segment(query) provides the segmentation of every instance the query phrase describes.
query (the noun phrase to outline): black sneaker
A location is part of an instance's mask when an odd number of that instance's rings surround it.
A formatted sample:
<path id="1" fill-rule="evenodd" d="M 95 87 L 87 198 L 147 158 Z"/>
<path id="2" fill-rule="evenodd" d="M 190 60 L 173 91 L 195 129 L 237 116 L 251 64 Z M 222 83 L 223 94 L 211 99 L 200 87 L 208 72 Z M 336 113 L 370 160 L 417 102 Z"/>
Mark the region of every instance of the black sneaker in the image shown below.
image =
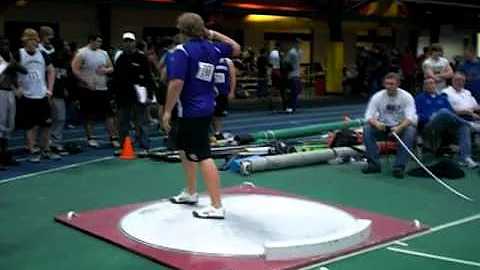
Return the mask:
<path id="1" fill-rule="evenodd" d="M 376 168 L 368 166 L 363 169 L 362 168 L 362 173 L 365 174 L 370 174 L 381 173 L 381 169 L 380 168 Z"/>
<path id="2" fill-rule="evenodd" d="M 41 156 L 50 160 L 60 160 L 61 158 L 62 157 L 58 154 L 57 154 L 50 150 L 44 150 L 41 154 Z"/>
<path id="3" fill-rule="evenodd" d="M 64 149 L 63 146 L 50 146 L 51 150 L 52 151 L 57 154 L 61 156 L 65 156 L 69 155 L 69 152 Z"/>
<path id="4" fill-rule="evenodd" d="M 8 151 L 5 154 L 5 159 L 3 163 L 4 165 L 9 166 L 19 166 L 20 164 L 20 162 L 13 156 L 12 152 Z"/>
<path id="5" fill-rule="evenodd" d="M 0 153 L 0 171 L 6 171 L 8 169 L 7 162 L 7 157 L 6 153 L 2 153 L 4 152 Z"/>
<path id="6" fill-rule="evenodd" d="M 404 177 L 404 170 L 396 169 L 394 169 L 393 172 L 393 177 L 397 179 L 403 179 Z"/>
<path id="7" fill-rule="evenodd" d="M 26 159 L 31 163 L 39 163 L 41 160 L 41 155 L 40 151 L 35 151 L 30 153 L 28 158 Z"/>

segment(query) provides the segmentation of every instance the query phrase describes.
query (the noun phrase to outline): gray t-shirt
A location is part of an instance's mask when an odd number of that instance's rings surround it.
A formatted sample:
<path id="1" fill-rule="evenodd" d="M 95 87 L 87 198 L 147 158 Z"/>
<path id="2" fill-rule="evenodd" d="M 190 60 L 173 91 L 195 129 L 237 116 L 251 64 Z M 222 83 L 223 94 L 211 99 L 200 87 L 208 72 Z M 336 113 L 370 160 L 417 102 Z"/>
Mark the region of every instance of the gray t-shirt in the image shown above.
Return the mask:
<path id="1" fill-rule="evenodd" d="M 300 77 L 300 66 L 301 62 L 302 52 L 300 49 L 292 48 L 288 53 L 287 58 L 288 64 L 289 62 L 292 67 L 292 71 L 289 72 L 288 77 L 289 78 L 293 78 Z"/>
<path id="2" fill-rule="evenodd" d="M 81 65 L 80 70 L 81 78 L 87 82 L 91 85 L 97 90 L 107 90 L 107 76 L 103 75 L 97 74 L 97 69 L 101 67 L 107 67 L 109 61 L 109 57 L 106 51 L 100 49 L 92 50 L 87 46 L 80 49 L 78 53 L 81 59 Z"/>
<path id="3" fill-rule="evenodd" d="M 368 104 L 365 116 L 366 120 L 375 119 L 383 123 L 387 126 L 395 126 L 401 123 L 403 120 L 408 119 L 415 124 L 418 122 L 414 98 L 411 94 L 404 90 L 399 88 L 396 95 L 389 96 L 386 90 L 382 90 L 373 95 Z"/>

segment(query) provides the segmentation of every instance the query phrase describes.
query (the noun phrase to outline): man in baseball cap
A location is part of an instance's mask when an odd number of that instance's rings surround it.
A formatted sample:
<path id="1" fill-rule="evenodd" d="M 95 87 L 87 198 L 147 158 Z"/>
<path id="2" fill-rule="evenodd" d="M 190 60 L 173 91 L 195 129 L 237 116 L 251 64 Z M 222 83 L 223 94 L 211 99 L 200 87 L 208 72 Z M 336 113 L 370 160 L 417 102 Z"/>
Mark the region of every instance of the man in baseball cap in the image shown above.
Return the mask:
<path id="1" fill-rule="evenodd" d="M 125 40 L 131 40 L 135 41 L 136 39 L 135 34 L 131 32 L 126 32 L 122 35 L 122 39 Z"/>

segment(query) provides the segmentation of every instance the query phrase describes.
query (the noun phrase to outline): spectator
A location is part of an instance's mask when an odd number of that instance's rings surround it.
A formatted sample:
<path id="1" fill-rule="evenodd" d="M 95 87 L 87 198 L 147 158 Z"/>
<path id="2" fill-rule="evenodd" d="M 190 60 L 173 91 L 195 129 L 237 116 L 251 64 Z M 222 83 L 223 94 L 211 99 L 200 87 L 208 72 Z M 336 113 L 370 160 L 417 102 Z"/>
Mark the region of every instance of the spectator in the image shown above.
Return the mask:
<path id="1" fill-rule="evenodd" d="M 288 85 L 290 89 L 289 102 L 290 102 L 289 106 L 286 111 L 287 113 L 291 113 L 295 112 L 298 104 L 298 96 L 302 89 L 301 80 L 301 72 L 300 68 L 302 56 L 303 53 L 300 48 L 301 44 L 301 40 L 297 38 L 295 43 L 288 53 L 286 59 L 291 68 L 291 69 L 288 75 L 288 81 L 289 81 Z"/>
<path id="2" fill-rule="evenodd" d="M 76 53 L 72 62 L 72 72 L 78 80 L 79 85 L 78 90 L 79 105 L 85 121 L 85 130 L 88 146 L 96 148 L 100 146 L 94 134 L 94 122 L 99 117 L 106 117 L 106 125 L 112 147 L 115 149 L 120 149 L 120 144 L 118 140 L 117 130 L 114 117 L 115 113 L 114 109 L 111 104 L 113 99 L 110 95 L 107 84 L 107 76 L 113 72 L 113 66 L 108 53 L 100 48 L 103 40 L 99 33 L 89 34 L 88 40 L 89 44 L 82 48 Z"/>
<path id="3" fill-rule="evenodd" d="M 52 43 L 53 39 L 55 38 L 55 34 L 52 28 L 47 26 L 41 26 L 39 32 L 40 42 L 38 46 L 39 50 L 44 52 L 49 55 L 51 55 L 55 52 L 55 48 Z"/>
<path id="4" fill-rule="evenodd" d="M 472 94 L 472 96 L 476 99 L 477 103 L 480 103 L 480 62 L 478 58 L 474 49 L 472 48 L 467 48 L 464 53 L 465 59 L 464 61 L 460 63 L 457 69 L 461 72 L 465 74 L 466 78 L 465 88 L 469 90 Z"/>
<path id="5" fill-rule="evenodd" d="M 25 74 L 26 70 L 19 68 L 17 62 L 13 59 L 8 39 L 6 37 L 0 36 L 0 170 L 6 170 L 9 165 L 17 165 L 18 163 L 8 150 L 8 141 L 15 125 L 15 110 L 16 112 L 15 96 L 20 96 L 20 91 L 17 86 L 17 80 L 16 72 L 22 72 Z"/>
<path id="6" fill-rule="evenodd" d="M 235 96 L 236 77 L 235 68 L 233 62 L 230 58 L 221 58 L 215 68 L 215 88 L 217 92 L 217 95 L 215 99 L 215 108 L 213 116 L 213 126 L 214 135 L 217 140 L 225 139 L 223 135 L 223 118 L 228 115 L 229 104 L 229 100 L 232 100 Z"/>
<path id="7" fill-rule="evenodd" d="M 68 71 L 70 64 L 70 57 L 67 45 L 63 40 L 58 40 L 55 45 L 54 50 L 55 52 L 51 54 L 52 59 L 52 63 L 55 68 L 56 78 L 52 96 L 50 100 L 52 120 L 51 137 L 51 147 L 53 151 L 61 155 L 67 155 L 68 153 L 64 148 L 63 134 L 65 125 L 66 115 L 66 99 L 68 95 L 67 91 Z"/>
<path id="8" fill-rule="evenodd" d="M 367 106 L 365 117 L 369 123 L 364 130 L 364 142 L 367 150 L 368 166 L 361 171 L 366 174 L 377 173 L 381 172 L 381 167 L 379 159 L 379 153 L 377 145 L 377 138 L 389 136 L 391 132 L 398 134 L 409 149 L 411 149 L 415 138 L 415 126 L 417 122 L 417 118 L 414 100 L 411 94 L 404 90 L 399 88 L 400 80 L 400 76 L 395 73 L 390 73 L 385 76 L 384 83 L 385 89 L 380 91 L 373 95 Z M 396 160 L 393 166 L 393 176 L 396 178 L 403 178 L 408 155 L 407 151 L 402 147 L 398 147 Z"/>
<path id="9" fill-rule="evenodd" d="M 469 122 L 456 115 L 452 107 L 449 102 L 446 94 L 437 92 L 436 89 L 435 80 L 431 78 L 426 78 L 424 84 L 424 91 L 416 96 L 415 101 L 417 112 L 419 118 L 418 129 L 423 130 L 425 134 L 437 133 L 444 134 L 449 131 L 455 130 L 458 137 L 460 148 L 460 164 L 472 168 L 478 167 L 478 164 L 471 158 L 471 133 L 472 129 L 478 129 L 480 125 Z"/>
<path id="10" fill-rule="evenodd" d="M 28 71 L 28 74 L 18 74 L 18 86 L 21 91 L 22 97 L 18 100 L 17 115 L 19 127 L 25 131 L 26 135 L 27 147 L 30 153 L 28 161 L 34 163 L 40 162 L 42 156 L 50 159 L 57 160 L 62 158 L 50 150 L 50 130 L 52 122 L 49 99 L 52 95 L 55 81 L 55 70 L 48 55 L 37 48 L 39 40 L 38 33 L 32 29 L 25 29 L 22 35 L 22 40 L 24 47 L 14 54 L 15 60 Z M 41 129 L 41 142 L 42 152 L 35 147 L 37 136 L 37 128 Z"/>
<path id="11" fill-rule="evenodd" d="M 281 69 L 285 66 L 282 65 L 283 59 L 281 49 L 281 44 L 276 41 L 274 49 L 270 53 L 269 58 L 269 62 L 272 69 L 271 74 L 272 88 L 269 109 L 273 112 L 273 98 L 274 94 L 279 93 L 281 98 L 282 106 L 282 111 L 286 111 L 288 107 L 288 102 L 286 94 L 286 88 L 284 82 L 285 82 L 284 75 L 284 69 Z"/>
<path id="12" fill-rule="evenodd" d="M 148 132 L 149 124 L 147 105 L 151 103 L 153 95 L 154 84 L 147 56 L 137 48 L 136 39 L 134 32 L 125 32 L 122 37 L 125 49 L 116 61 L 113 76 L 113 88 L 115 92 L 116 101 L 119 108 L 119 130 L 120 140 L 122 143 L 129 134 L 130 122 L 133 116 L 139 134 L 141 150 L 139 152 L 139 156 L 143 157 L 147 156 L 149 148 Z M 117 149 L 116 154 L 121 154 Z"/>
<path id="13" fill-rule="evenodd" d="M 455 111 L 457 115 L 468 121 L 480 121 L 480 107 L 475 99 L 472 95 L 471 92 L 464 88 L 465 84 L 465 75 L 457 71 L 453 76 L 452 82 L 452 86 L 448 87 L 441 92 L 447 94 L 449 102 Z"/>
<path id="14" fill-rule="evenodd" d="M 431 48 L 433 54 L 425 60 L 423 64 L 423 70 L 425 78 L 433 78 L 436 83 L 436 87 L 437 91 L 441 91 L 447 87 L 447 81 L 453 76 L 453 71 L 448 60 L 442 56 L 443 54 L 443 49 L 440 44 L 433 44 Z"/>

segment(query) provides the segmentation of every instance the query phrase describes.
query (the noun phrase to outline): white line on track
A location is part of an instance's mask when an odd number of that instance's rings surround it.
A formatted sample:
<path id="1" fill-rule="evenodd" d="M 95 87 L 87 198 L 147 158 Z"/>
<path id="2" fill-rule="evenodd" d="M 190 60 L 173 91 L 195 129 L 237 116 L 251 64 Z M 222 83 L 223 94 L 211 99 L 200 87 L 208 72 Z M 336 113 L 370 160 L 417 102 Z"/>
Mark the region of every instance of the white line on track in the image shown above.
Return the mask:
<path id="1" fill-rule="evenodd" d="M 76 163 L 64 166 L 54 168 L 50 169 L 22 175 L 5 179 L 4 180 L 0 180 L 0 184 L 3 184 L 23 179 L 37 176 L 50 173 L 69 169 L 78 167 L 89 164 L 97 163 L 113 159 L 116 157 L 110 156 L 107 157 L 105 157 L 91 160 L 83 162 Z"/>
<path id="2" fill-rule="evenodd" d="M 437 260 L 450 262 L 460 264 L 478 267 L 480 267 L 480 262 L 476 262 L 472 261 L 458 259 L 450 257 L 443 256 L 427 253 L 414 251 L 403 249 L 391 247 L 388 247 L 387 250 L 388 250 L 399 253 L 426 258 Z"/>
<path id="3" fill-rule="evenodd" d="M 456 220 L 434 227 L 426 231 L 399 239 L 365 249 L 355 252 L 341 256 L 316 264 L 304 267 L 298 270 L 304 270 L 317 269 L 318 267 L 347 259 L 381 249 L 385 248 L 399 241 L 405 241 L 410 240 L 431 234 L 440 231 L 470 222 L 480 219 L 480 213 L 479 213 L 469 216 Z"/>

